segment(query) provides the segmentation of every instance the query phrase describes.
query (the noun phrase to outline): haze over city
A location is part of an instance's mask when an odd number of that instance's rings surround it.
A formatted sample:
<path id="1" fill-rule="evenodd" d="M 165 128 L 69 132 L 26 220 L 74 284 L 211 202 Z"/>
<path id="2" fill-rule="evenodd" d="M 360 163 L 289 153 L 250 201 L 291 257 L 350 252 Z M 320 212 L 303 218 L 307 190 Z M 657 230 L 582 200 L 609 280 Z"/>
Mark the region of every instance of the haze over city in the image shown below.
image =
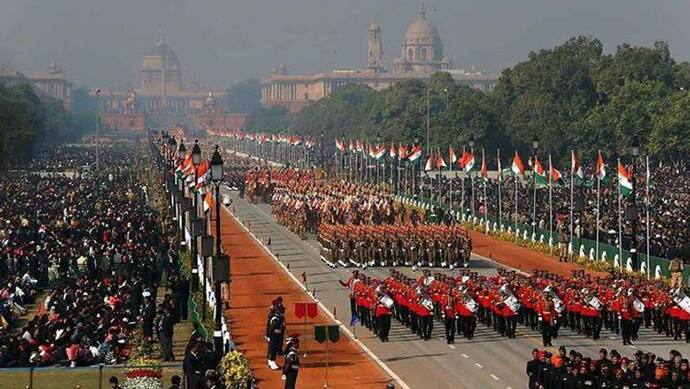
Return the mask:
<path id="1" fill-rule="evenodd" d="M 262 78 L 283 62 L 290 72 L 311 72 L 345 68 L 360 68 L 366 64 L 366 28 L 373 20 L 381 25 L 386 67 L 399 53 L 400 39 L 406 27 L 418 14 L 421 2 L 412 0 L 349 1 L 281 0 L 236 1 L 132 0 L 107 1 L 101 0 L 3 0 L 0 15 L 0 64 L 28 71 L 42 71 L 52 62 L 60 64 L 71 79 L 80 84 L 119 87 L 138 83 L 140 59 L 158 39 L 158 29 L 162 30 L 166 41 L 175 49 L 186 72 L 186 84 L 196 81 L 203 86 L 225 87 L 247 78 Z M 594 35 L 603 41 L 607 52 L 624 42 L 649 46 L 656 40 L 669 41 L 674 57 L 680 61 L 690 56 L 690 3 L 686 1 L 598 0 L 565 1 L 543 0 L 504 1 L 500 0 L 430 0 L 425 2 L 428 17 L 440 30 L 446 53 L 458 67 L 474 67 L 493 73 L 524 59 L 529 51 L 552 47 L 575 35 Z"/>

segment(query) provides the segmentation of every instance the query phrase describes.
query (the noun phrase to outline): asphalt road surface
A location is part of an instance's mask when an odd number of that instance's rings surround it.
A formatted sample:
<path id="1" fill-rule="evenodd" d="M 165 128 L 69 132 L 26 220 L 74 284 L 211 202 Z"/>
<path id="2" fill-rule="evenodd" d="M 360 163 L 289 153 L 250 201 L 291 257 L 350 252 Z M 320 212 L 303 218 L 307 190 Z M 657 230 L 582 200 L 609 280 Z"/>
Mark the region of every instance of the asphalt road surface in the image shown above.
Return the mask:
<path id="1" fill-rule="evenodd" d="M 495 332 L 479 323 L 474 338 L 470 341 L 457 337 L 454 345 L 446 345 L 442 323 L 434 322 L 434 337 L 429 341 L 423 341 L 393 319 L 389 343 L 382 343 L 364 327 L 350 328 L 370 350 L 411 388 L 488 388 L 514 389 L 527 387 L 525 368 L 533 347 L 542 348 L 540 333 L 518 325 L 516 339 L 502 338 Z M 235 216 L 265 244 L 271 239 L 270 249 L 289 269 L 299 280 L 305 272 L 309 290 L 315 290 L 316 297 L 344 323 L 350 323 L 349 303 L 347 292 L 337 281 L 349 278 L 351 269 L 341 268 L 332 269 L 320 260 L 319 243 L 314 239 L 303 240 L 276 222 L 272 216 L 270 206 L 265 204 L 251 204 L 226 188 L 222 194 L 229 194 L 233 201 L 231 208 Z M 578 350 L 588 356 L 597 357 L 599 348 L 616 349 L 622 354 L 630 356 L 637 350 L 650 351 L 666 358 L 671 349 L 686 350 L 687 344 L 672 340 L 643 327 L 640 331 L 640 339 L 632 346 L 623 346 L 620 337 L 602 329 L 602 339 L 594 341 L 565 329 L 561 329 L 559 338 L 553 341 L 555 347 L 549 350 L 554 351 L 561 345 Z M 497 264 L 473 254 L 470 267 L 484 274 L 494 274 Z M 374 277 L 383 278 L 388 275 L 388 268 L 368 268 L 364 273 Z M 399 268 L 411 276 L 420 276 L 408 268 Z"/>

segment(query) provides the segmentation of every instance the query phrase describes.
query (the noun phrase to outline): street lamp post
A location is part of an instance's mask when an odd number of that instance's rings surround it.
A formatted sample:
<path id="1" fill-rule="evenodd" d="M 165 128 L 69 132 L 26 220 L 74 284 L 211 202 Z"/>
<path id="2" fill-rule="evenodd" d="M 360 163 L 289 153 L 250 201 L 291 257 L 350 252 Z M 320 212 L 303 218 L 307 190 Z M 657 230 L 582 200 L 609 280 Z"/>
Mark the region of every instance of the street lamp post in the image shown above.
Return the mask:
<path id="1" fill-rule="evenodd" d="M 201 150 L 198 143 L 197 139 L 192 149 L 192 162 L 194 166 L 194 178 L 192 194 L 192 223 L 190 223 L 193 230 L 196 225 L 197 213 L 197 200 L 196 185 L 198 177 L 197 176 L 197 169 L 201 161 Z M 191 267 L 196 275 L 192 281 L 195 286 L 195 290 L 198 282 L 198 261 L 197 238 L 196 240 L 197 232 L 192 230 L 191 259 Z M 205 266 L 202 266 L 203 284 L 203 306 L 206 307 L 206 275 Z M 205 320 L 206 313 L 206 309 L 202 309 L 202 320 Z"/>
<path id="2" fill-rule="evenodd" d="M 636 161 L 640 153 L 640 149 L 639 138 L 635 135 L 632 141 L 632 177 L 631 181 L 632 187 L 632 192 L 630 208 L 630 216 L 632 220 L 632 232 L 630 252 L 631 256 L 633 270 L 635 271 L 639 270 L 639 265 L 637 249 L 638 222 L 636 202 L 637 193 L 636 192 Z"/>
<path id="3" fill-rule="evenodd" d="M 216 233 L 216 244 L 215 261 L 222 261 L 221 248 L 220 221 L 220 185 L 223 175 L 223 161 L 216 144 L 211 160 L 211 179 L 215 185 Z M 223 348 L 222 340 L 221 307 L 221 299 L 220 282 L 214 273 L 215 318 L 214 319 L 214 343 L 216 352 L 220 355 Z M 228 256 L 228 261 L 230 260 Z"/>
<path id="4" fill-rule="evenodd" d="M 536 137 L 532 139 L 533 159 L 532 167 L 533 185 L 533 201 L 532 224 L 532 238 L 535 239 L 536 237 L 536 227 L 537 223 L 536 218 L 536 201 L 537 197 L 536 176 L 535 172 L 537 160 L 537 151 L 539 147 L 539 142 Z"/>
<path id="5" fill-rule="evenodd" d="M 471 193 L 471 211 L 472 221 L 474 224 L 475 210 L 475 192 L 474 194 L 475 188 L 474 190 L 473 170 L 470 170 L 469 173 L 470 177 Z M 473 133 L 472 133 L 471 132 L 469 141 L 470 151 L 474 155 L 475 137 Z"/>
<path id="6" fill-rule="evenodd" d="M 426 143 L 427 153 L 430 149 L 430 86 L 427 87 L 426 96 L 427 100 L 426 115 Z"/>
<path id="7" fill-rule="evenodd" d="M 168 146 L 166 158 L 170 166 L 171 171 L 171 175 L 175 175 L 174 168 L 174 154 L 177 147 L 177 143 L 175 139 L 171 136 L 167 134 L 166 135 L 168 139 Z M 172 190 L 172 186 L 167 189 Z M 172 181 L 174 184 L 174 179 Z"/>

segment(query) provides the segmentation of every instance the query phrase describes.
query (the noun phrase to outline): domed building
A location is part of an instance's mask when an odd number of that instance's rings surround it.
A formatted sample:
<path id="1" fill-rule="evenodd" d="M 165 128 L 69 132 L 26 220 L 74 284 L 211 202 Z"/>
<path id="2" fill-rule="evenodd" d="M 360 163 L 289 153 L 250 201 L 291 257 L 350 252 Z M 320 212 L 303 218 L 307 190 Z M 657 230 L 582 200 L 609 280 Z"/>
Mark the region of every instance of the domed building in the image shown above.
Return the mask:
<path id="1" fill-rule="evenodd" d="M 181 67 L 176 54 L 161 38 L 142 60 L 141 81 L 141 90 L 147 94 L 163 94 L 179 92 L 183 90 Z"/>
<path id="2" fill-rule="evenodd" d="M 426 13 L 423 5 L 418 19 L 414 20 L 409 26 L 403 38 L 401 46 L 401 57 L 395 59 L 393 63 L 394 67 L 393 69 L 394 73 L 418 72 L 431 73 L 441 70 L 446 70 L 451 68 L 451 61 L 443 55 L 443 44 L 438 30 L 426 17 Z"/>
<path id="3" fill-rule="evenodd" d="M 426 80 L 439 71 L 447 71 L 457 84 L 463 84 L 482 91 L 490 91 L 496 86 L 497 76 L 471 70 L 453 69 L 451 60 L 444 56 L 444 48 L 439 31 L 428 19 L 423 5 L 418 18 L 408 26 L 401 43 L 401 56 L 395 59 L 391 71 L 384 68 L 383 45 L 380 25 L 376 23 L 370 24 L 367 30 L 368 39 L 366 69 L 344 69 L 312 74 L 289 74 L 284 66 L 274 70 L 272 74 L 262 80 L 261 102 L 265 106 L 281 106 L 292 112 L 296 112 L 308 105 L 329 95 L 338 89 L 350 84 L 364 84 L 376 90 L 382 90 L 396 83 L 407 80 Z"/>
<path id="4" fill-rule="evenodd" d="M 244 119 L 227 113 L 227 92 L 223 90 L 217 91 L 202 90 L 195 82 L 192 89 L 184 89 L 182 68 L 176 53 L 160 36 L 157 43 L 142 57 L 140 88 L 130 88 L 125 91 L 104 91 L 97 96 L 99 110 L 105 125 L 114 128 L 132 128 L 143 129 L 145 124 L 162 128 L 178 122 L 201 128 L 206 126 L 236 128 L 242 124 Z"/>

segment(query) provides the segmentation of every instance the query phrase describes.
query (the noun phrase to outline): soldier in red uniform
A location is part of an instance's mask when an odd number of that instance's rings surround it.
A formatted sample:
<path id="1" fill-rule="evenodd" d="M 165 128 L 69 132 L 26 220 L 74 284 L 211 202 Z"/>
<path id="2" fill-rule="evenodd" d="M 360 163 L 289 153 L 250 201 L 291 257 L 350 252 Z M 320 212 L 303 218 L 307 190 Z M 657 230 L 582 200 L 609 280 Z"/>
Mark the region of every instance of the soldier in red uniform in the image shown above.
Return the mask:
<path id="1" fill-rule="evenodd" d="M 389 340 L 388 336 L 390 331 L 391 323 L 391 313 L 390 306 L 384 301 L 386 297 L 391 298 L 387 295 L 385 285 L 382 284 L 379 298 L 377 300 L 374 310 L 374 315 L 376 323 L 377 331 L 379 337 L 382 342 L 388 342 Z"/>
<path id="2" fill-rule="evenodd" d="M 631 338 L 632 340 L 633 323 L 634 317 L 635 319 L 634 309 L 632 305 L 632 299 L 628 298 L 622 294 L 618 299 L 619 305 L 619 315 L 621 326 L 621 334 L 623 342 L 623 345 L 632 345 Z"/>
<path id="3" fill-rule="evenodd" d="M 544 348 L 552 346 L 553 327 L 556 319 L 556 313 L 551 299 L 547 296 L 543 295 L 537 305 L 536 309 L 538 316 L 538 320 L 541 324 L 541 331 Z"/>
<path id="4" fill-rule="evenodd" d="M 456 317 L 455 302 L 455 298 L 449 294 L 443 298 L 443 318 L 447 343 L 448 344 L 453 344 L 455 341 L 455 327 Z"/>

